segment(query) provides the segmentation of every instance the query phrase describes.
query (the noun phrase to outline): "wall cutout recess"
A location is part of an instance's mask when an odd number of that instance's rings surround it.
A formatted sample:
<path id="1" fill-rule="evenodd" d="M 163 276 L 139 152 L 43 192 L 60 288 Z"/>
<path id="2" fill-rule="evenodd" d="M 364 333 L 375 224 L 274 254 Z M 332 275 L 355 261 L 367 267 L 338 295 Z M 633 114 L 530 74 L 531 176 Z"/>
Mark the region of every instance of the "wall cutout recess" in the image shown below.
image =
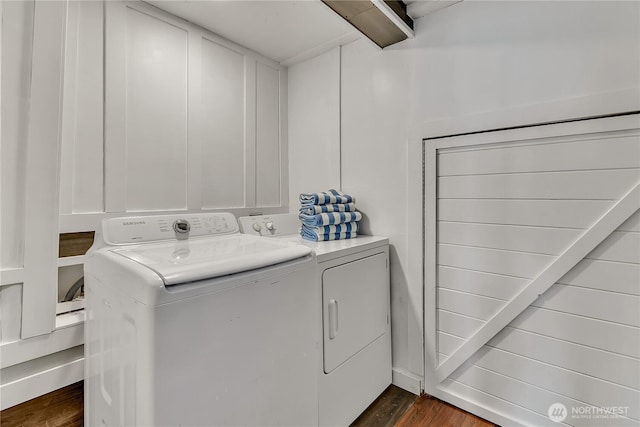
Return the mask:
<path id="1" fill-rule="evenodd" d="M 59 236 L 59 253 L 58 255 L 60 258 L 74 256 L 79 256 L 84 255 L 92 245 L 94 241 L 95 233 L 94 231 L 88 231 L 86 232 L 62 233 Z"/>
<path id="2" fill-rule="evenodd" d="M 365 0 L 322 0 L 326 5 L 338 14 L 381 48 L 389 46 L 414 36 L 412 19 L 406 14 L 406 5 L 401 1 Z"/>

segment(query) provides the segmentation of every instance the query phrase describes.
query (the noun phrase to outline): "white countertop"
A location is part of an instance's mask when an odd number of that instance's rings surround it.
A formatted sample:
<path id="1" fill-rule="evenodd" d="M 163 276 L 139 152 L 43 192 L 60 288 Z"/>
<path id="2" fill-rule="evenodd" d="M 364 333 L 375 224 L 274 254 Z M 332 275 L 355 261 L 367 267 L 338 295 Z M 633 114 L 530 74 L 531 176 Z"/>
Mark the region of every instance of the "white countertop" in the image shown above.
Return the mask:
<path id="1" fill-rule="evenodd" d="M 294 235 L 288 235 L 276 237 L 274 239 L 281 239 L 301 244 L 310 248 L 315 252 L 318 262 L 327 261 L 342 256 L 348 255 L 352 253 L 359 252 L 389 244 L 388 238 L 376 236 L 359 235 L 355 238 L 340 240 L 315 242 L 303 239 L 299 234 Z"/>

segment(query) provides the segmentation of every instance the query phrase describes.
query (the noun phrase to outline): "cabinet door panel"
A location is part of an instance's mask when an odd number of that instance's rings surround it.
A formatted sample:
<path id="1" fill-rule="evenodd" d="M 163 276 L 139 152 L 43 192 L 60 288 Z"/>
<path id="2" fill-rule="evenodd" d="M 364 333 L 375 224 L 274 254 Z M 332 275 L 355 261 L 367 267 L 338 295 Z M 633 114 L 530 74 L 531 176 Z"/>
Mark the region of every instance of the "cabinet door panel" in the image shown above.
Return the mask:
<path id="1" fill-rule="evenodd" d="M 244 203 L 245 171 L 244 167 L 245 139 L 245 59 L 244 55 L 205 38 L 202 42 L 202 124 L 203 128 L 202 143 L 202 207 L 209 208 L 243 207 Z"/>
<path id="2" fill-rule="evenodd" d="M 279 71 L 264 64 L 258 62 L 256 69 L 257 76 L 256 121 L 256 202 L 257 206 L 280 206 L 280 161 L 281 155 L 279 120 L 280 101 L 279 96 Z"/>
<path id="3" fill-rule="evenodd" d="M 102 3 L 93 1 L 89 2 L 72 1 L 68 3 L 65 48 L 64 88 L 62 111 L 62 136 L 60 182 L 60 214 L 68 214 L 104 212 L 104 188 L 103 99 L 104 84 L 103 79 L 104 53 L 103 26 L 104 16 Z"/>
<path id="4" fill-rule="evenodd" d="M 138 211 L 186 208 L 187 102 L 187 31 L 131 8 L 127 8 L 126 27 L 126 171 L 127 211 Z"/>

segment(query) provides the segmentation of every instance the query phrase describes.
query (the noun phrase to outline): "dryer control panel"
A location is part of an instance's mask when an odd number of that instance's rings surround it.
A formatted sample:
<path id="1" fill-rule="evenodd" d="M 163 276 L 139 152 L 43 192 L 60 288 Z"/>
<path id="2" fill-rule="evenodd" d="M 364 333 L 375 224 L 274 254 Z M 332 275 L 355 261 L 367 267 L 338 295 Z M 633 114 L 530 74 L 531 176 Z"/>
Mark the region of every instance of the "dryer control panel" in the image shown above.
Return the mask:
<path id="1" fill-rule="evenodd" d="M 102 224 L 103 238 L 106 244 L 117 245 L 175 239 L 180 240 L 196 237 L 229 234 L 239 232 L 238 224 L 233 214 L 229 213 L 198 213 L 192 214 L 155 215 L 149 216 L 123 217 L 105 219 Z"/>
<path id="2" fill-rule="evenodd" d="M 299 234 L 301 224 L 297 214 L 287 213 L 285 214 L 259 215 L 242 217 L 238 218 L 242 234 L 250 234 L 271 237 Z"/>

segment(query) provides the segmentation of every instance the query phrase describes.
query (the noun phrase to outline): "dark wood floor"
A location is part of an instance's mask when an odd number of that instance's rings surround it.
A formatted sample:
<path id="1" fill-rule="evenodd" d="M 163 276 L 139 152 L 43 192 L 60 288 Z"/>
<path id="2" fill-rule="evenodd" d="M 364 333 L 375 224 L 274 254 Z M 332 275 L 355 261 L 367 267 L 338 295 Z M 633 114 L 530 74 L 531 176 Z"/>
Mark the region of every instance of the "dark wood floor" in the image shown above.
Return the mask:
<path id="1" fill-rule="evenodd" d="M 496 425 L 444 402 L 430 396 L 417 396 L 398 387 L 391 385 L 376 401 L 372 403 L 362 415 L 353 423 L 350 427 L 497 427 Z"/>
<path id="2" fill-rule="evenodd" d="M 351 427 L 393 427 L 396 423 L 413 404 L 419 397 L 415 395 L 391 384 L 379 398 L 375 401 L 352 423 Z"/>
<path id="3" fill-rule="evenodd" d="M 497 427 L 496 425 L 492 423 L 435 398 L 430 396 L 421 396 L 405 413 L 394 427 Z"/>
<path id="4" fill-rule="evenodd" d="M 77 427 L 83 425 L 83 382 L 78 382 L 71 385 L 18 405 L 12 407 L 0 412 L 0 426 L 5 427 Z"/>
<path id="5" fill-rule="evenodd" d="M 423 396 L 419 397 L 392 385 L 352 424 L 352 427 L 491 427 L 495 425 L 432 397 Z M 0 427 L 78 427 L 83 425 L 83 382 L 79 382 L 69 386 L 5 410 L 0 413 Z"/>

